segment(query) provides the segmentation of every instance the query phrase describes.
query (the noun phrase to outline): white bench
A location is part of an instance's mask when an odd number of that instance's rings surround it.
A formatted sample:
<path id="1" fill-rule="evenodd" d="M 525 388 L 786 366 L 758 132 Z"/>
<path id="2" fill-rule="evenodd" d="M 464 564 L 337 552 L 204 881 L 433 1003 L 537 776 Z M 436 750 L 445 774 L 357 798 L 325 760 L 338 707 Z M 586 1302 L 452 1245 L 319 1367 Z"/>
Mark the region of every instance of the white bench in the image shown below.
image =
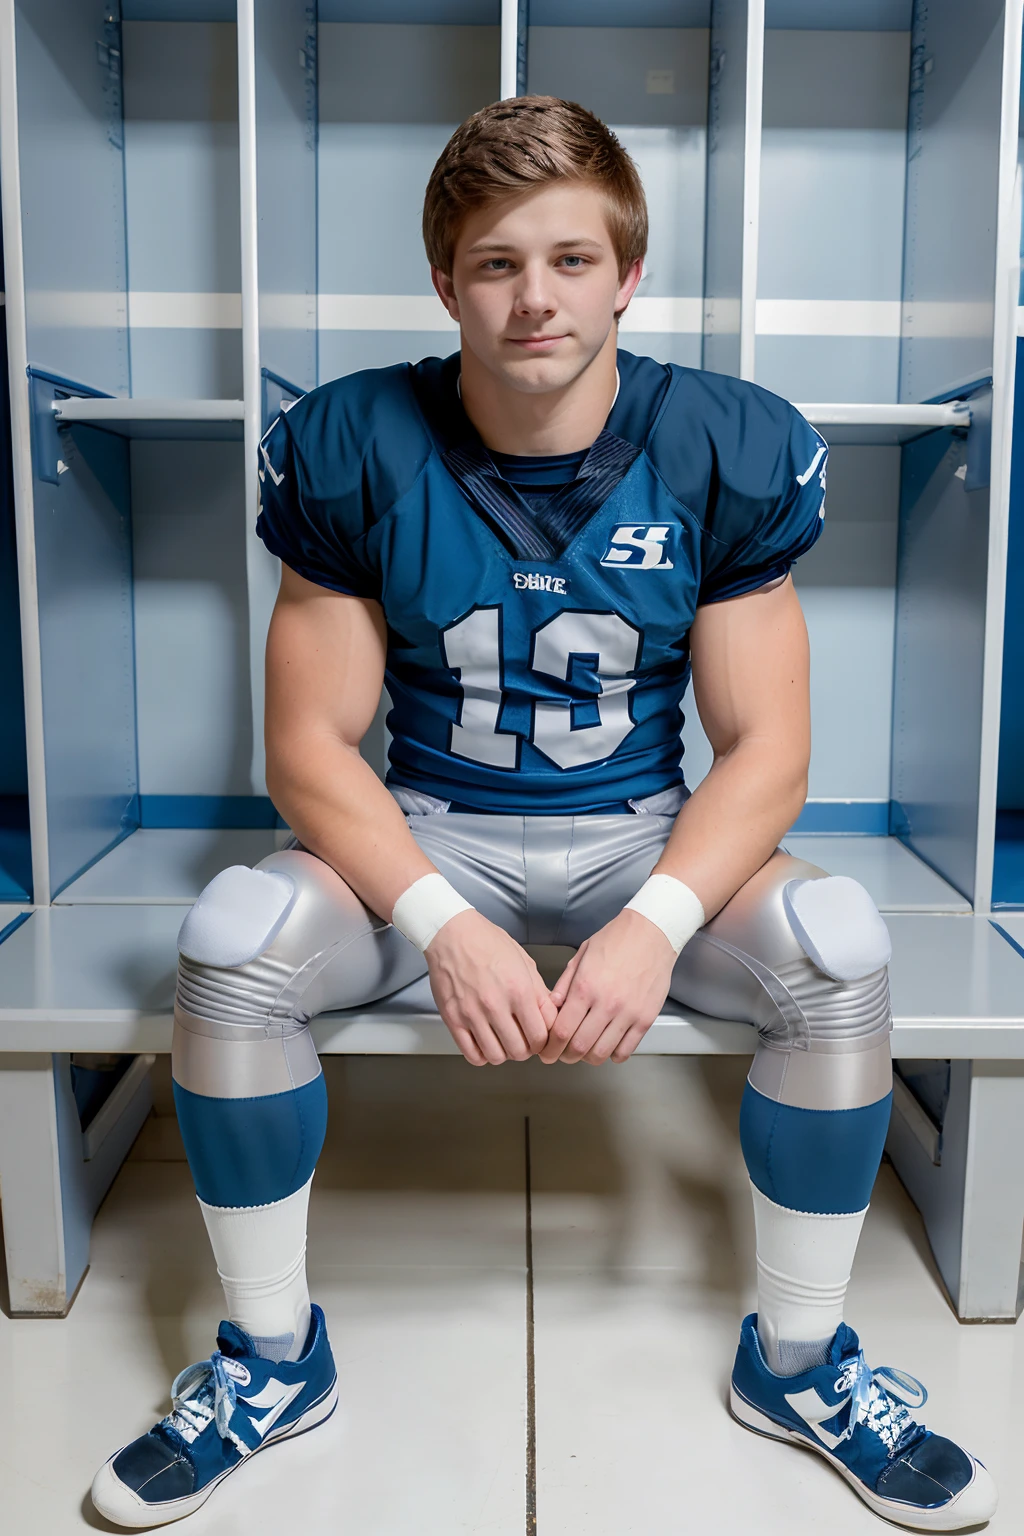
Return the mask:
<path id="1" fill-rule="evenodd" d="M 229 862 L 254 862 L 274 844 L 274 833 L 139 832 L 66 890 L 51 908 L 37 910 L 0 945 L 0 1178 L 11 1307 L 17 1314 L 63 1315 L 87 1268 L 91 1219 L 150 1108 L 148 1065 L 152 1054 L 170 1051 L 177 934 L 185 907 L 212 874 Z M 899 1079 L 888 1148 L 897 1170 L 922 1214 L 939 1268 L 961 1319 L 1012 1319 L 1016 1316 L 1024 1213 L 1024 916 L 980 918 L 941 879 L 892 839 L 803 837 L 786 842 L 793 851 L 863 880 L 884 912 L 892 934 L 893 1055 L 900 1061 L 950 1062 L 948 1099 L 940 1127 Z M 435 1012 L 427 983 L 423 980 L 376 1004 L 315 1019 L 312 1030 L 320 1053 L 455 1054 L 455 1046 Z M 639 1047 L 646 1054 L 751 1054 L 753 1030 L 668 1005 Z M 130 1052 L 138 1057 L 96 1118 L 82 1132 L 71 1089 L 70 1052 Z"/>

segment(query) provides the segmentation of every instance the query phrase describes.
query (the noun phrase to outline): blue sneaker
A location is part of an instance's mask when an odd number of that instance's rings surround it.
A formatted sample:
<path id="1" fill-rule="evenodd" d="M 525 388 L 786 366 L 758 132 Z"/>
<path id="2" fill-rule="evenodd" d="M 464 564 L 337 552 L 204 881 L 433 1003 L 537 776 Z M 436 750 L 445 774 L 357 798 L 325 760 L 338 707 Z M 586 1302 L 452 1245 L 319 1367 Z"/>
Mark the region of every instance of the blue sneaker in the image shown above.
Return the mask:
<path id="1" fill-rule="evenodd" d="M 842 1323 L 832 1343 L 829 1363 L 788 1378 L 775 1375 L 764 1362 L 754 1314 L 744 1320 L 731 1383 L 730 1409 L 741 1424 L 763 1435 L 814 1449 L 831 1463 L 876 1514 L 896 1524 L 931 1531 L 955 1531 L 985 1523 L 996 1510 L 998 1492 L 986 1468 L 954 1442 L 932 1433 L 915 1421 L 910 1410 L 921 1407 L 928 1396 L 922 1384 L 905 1373 L 885 1366 L 872 1370 L 865 1361 L 856 1333 Z"/>
<path id="2" fill-rule="evenodd" d="M 257 1450 L 320 1425 L 335 1409 L 338 1395 L 337 1378 L 322 1311 L 313 1305 L 311 1326 L 302 1355 L 297 1361 L 277 1363 L 258 1357 L 248 1335 L 231 1322 L 221 1323 L 217 1349 L 209 1359 L 182 1370 L 172 1385 L 172 1411 L 150 1431 L 115 1454 L 98 1472 L 92 1486 L 92 1500 L 99 1513 L 118 1525 L 143 1529 L 180 1519 L 196 1511 L 223 1480 Z"/>

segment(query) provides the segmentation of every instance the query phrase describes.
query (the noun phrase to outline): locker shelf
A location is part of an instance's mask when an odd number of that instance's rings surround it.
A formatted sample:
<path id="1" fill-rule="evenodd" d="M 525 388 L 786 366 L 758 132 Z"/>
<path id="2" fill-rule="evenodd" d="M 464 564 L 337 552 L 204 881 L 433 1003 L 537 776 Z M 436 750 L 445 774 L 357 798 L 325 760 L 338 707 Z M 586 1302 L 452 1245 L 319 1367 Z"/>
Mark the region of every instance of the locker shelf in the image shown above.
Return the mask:
<path id="1" fill-rule="evenodd" d="M 971 911 L 970 905 L 962 895 L 945 881 L 895 837 L 875 837 L 793 834 L 785 837 L 783 845 L 791 854 L 818 865 L 833 875 L 844 875 L 861 881 L 883 913 L 934 913 L 965 914 Z"/>
<path id="2" fill-rule="evenodd" d="M 208 882 L 224 868 L 239 864 L 251 866 L 280 847 L 288 833 L 271 830 L 249 829 L 142 829 L 135 831 L 58 894 L 55 905 L 100 904 L 149 904 L 189 906 Z"/>
<path id="3" fill-rule="evenodd" d="M 851 403 L 801 403 L 796 407 L 814 425 L 820 429 L 831 445 L 899 445 L 925 432 L 943 428 L 968 428 L 971 423 L 971 408 L 965 403 L 955 401 L 941 404 Z"/>
<path id="4" fill-rule="evenodd" d="M 0 1021 L 8 1050 L 169 1051 L 180 910 L 168 905 L 138 905 L 61 907 L 39 910 L 0 947 Z M 892 1044 L 895 1056 L 948 1059 L 967 1057 L 1024 1058 L 1024 959 L 984 917 L 896 914 L 888 919 L 894 947 L 891 978 L 895 1027 Z M 387 1054 L 454 1053 L 455 1047 L 433 1009 L 425 980 L 369 1007 L 320 1016 L 313 1024 L 314 1039 L 322 1052 Z M 746 1025 L 715 1020 L 668 1004 L 640 1049 L 671 1054 L 746 1054 L 753 1049 L 753 1031 Z"/>
<path id="5" fill-rule="evenodd" d="M 83 423 L 104 428 L 129 438 L 242 440 L 244 405 L 242 399 L 114 398 L 90 397 L 72 397 L 53 401 L 54 416 L 60 425 Z"/>

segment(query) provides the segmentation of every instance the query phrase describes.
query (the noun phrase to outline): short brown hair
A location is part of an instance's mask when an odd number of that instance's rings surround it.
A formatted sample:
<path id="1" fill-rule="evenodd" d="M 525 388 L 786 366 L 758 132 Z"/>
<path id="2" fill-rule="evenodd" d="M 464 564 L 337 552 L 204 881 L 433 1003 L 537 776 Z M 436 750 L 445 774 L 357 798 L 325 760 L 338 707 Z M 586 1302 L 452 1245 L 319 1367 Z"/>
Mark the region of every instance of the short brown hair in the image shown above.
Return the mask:
<path id="1" fill-rule="evenodd" d="M 609 231 L 619 262 L 620 277 L 647 252 L 648 218 L 644 189 L 636 165 L 609 128 L 583 106 L 556 98 L 536 95 L 503 100 L 478 111 L 456 130 L 436 163 L 426 189 L 423 212 L 423 236 L 429 263 L 450 277 L 457 238 L 467 215 L 485 206 L 556 181 L 587 182 L 605 192 Z"/>

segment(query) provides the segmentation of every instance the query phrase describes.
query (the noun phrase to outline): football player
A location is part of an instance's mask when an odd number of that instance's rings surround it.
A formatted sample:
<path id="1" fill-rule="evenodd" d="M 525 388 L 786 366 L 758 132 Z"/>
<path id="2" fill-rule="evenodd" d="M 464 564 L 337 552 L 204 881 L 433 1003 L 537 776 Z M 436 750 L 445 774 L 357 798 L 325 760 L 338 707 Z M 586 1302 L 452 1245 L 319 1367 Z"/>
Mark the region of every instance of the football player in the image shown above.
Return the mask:
<path id="1" fill-rule="evenodd" d="M 617 324 L 641 278 L 648 218 L 637 170 L 616 139 L 589 111 L 554 98 L 520 97 L 479 111 L 452 136 L 427 185 L 422 226 L 435 289 L 462 334 L 453 356 L 353 374 L 315 389 L 274 422 L 262 445 L 260 535 L 284 567 L 267 647 L 267 780 L 296 846 L 213 879 L 182 925 L 172 1065 L 178 1118 L 227 1301 L 215 1351 L 175 1380 L 171 1414 L 104 1464 L 93 1485 L 94 1505 L 115 1523 L 146 1527 L 189 1515 L 255 1451 L 324 1422 L 339 1393 L 322 1311 L 309 1301 L 304 1268 L 309 1188 L 324 1136 L 327 1094 L 308 1024 L 313 1015 L 382 998 L 427 973 L 440 1013 L 469 1064 L 625 1062 L 670 996 L 711 1016 L 749 1022 L 757 1041 L 739 1121 L 756 1222 L 758 1305 L 742 1326 L 731 1385 L 731 1411 L 750 1430 L 824 1455 L 875 1513 L 902 1525 L 945 1531 L 979 1524 L 995 1510 L 994 1483 L 977 1459 L 914 1419 L 925 1390 L 905 1373 L 870 1367 L 843 1312 L 848 1279 L 885 1138 L 891 1103 L 889 935 L 865 889 L 777 849 L 804 802 L 809 753 L 808 641 L 790 570 L 823 529 L 826 445 L 794 407 L 752 384 L 617 351 Z M 680 707 L 690 676 L 715 763 L 691 795 L 681 771 Z M 392 739 L 386 786 L 358 752 L 386 686 Z M 575 955 L 550 991 L 523 945 L 572 945 Z"/>

